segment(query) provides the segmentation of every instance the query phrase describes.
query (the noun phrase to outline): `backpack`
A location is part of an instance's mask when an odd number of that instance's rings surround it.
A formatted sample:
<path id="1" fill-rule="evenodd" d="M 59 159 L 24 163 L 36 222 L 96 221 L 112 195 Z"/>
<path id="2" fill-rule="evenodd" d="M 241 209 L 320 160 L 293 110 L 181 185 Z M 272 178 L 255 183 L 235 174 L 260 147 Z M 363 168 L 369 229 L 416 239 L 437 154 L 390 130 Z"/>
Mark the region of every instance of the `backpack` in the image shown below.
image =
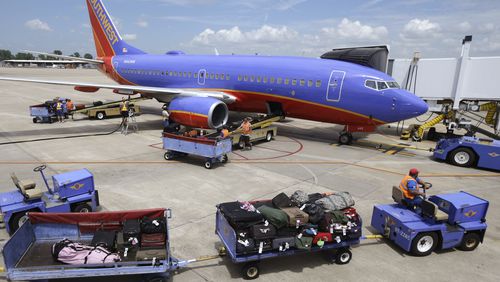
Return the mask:
<path id="1" fill-rule="evenodd" d="M 67 264 L 89 264 L 112 263 L 120 261 L 120 257 L 117 253 L 113 253 L 102 247 L 98 246 L 90 246 L 78 243 L 74 243 L 73 241 L 67 239 L 63 239 L 61 242 L 55 243 L 52 247 L 52 255 L 55 260 Z"/>

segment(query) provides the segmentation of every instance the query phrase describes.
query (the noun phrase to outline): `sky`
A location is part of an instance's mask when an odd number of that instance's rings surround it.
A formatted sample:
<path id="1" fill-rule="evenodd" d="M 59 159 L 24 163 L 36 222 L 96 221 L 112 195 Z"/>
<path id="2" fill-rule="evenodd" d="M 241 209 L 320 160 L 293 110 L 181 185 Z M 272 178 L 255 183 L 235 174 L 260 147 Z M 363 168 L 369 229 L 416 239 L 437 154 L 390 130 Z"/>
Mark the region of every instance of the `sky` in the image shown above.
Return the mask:
<path id="1" fill-rule="evenodd" d="M 149 53 L 161 54 L 171 50 L 180 50 L 192 54 L 213 54 L 216 47 L 220 54 L 242 54 L 283 55 L 317 57 L 333 48 L 375 45 L 389 45 L 391 58 L 411 58 L 415 51 L 420 51 L 423 58 L 459 57 L 462 39 L 466 35 L 473 35 L 471 56 L 500 56 L 500 0 L 370 0 L 366 1 L 352 0 L 181 0 L 104 0 L 105 5 L 121 35 L 130 44 Z M 56 49 L 62 50 L 64 54 L 71 54 L 75 52 L 95 54 L 95 50 L 85 0 L 4 0 L 0 17 L 0 49 L 8 49 L 15 53 L 24 50 L 51 52 Z"/>

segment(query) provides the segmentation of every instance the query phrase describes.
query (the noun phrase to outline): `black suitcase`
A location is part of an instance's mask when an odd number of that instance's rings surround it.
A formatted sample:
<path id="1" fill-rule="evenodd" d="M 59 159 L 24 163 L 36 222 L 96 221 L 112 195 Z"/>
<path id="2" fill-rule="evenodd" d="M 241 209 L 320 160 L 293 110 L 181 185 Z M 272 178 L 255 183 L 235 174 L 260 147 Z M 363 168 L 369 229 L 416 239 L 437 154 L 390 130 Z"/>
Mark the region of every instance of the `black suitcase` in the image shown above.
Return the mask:
<path id="1" fill-rule="evenodd" d="M 275 207 L 280 208 L 285 208 L 294 206 L 294 205 L 290 198 L 284 193 L 280 193 L 272 199 L 272 202 Z"/>
<path id="2" fill-rule="evenodd" d="M 139 241 L 141 232 L 141 228 L 139 219 L 129 219 L 131 220 L 126 220 L 123 224 L 123 231 L 122 229 L 123 236 L 123 240 L 125 244 L 135 245 L 139 244 Z M 135 238 L 136 240 L 133 239 Z"/>
<path id="3" fill-rule="evenodd" d="M 283 227 L 285 228 L 281 228 L 276 231 L 276 237 L 293 237 L 299 234 L 301 230 L 296 228 L 297 227 Z"/>
<path id="4" fill-rule="evenodd" d="M 285 251 L 293 247 L 295 247 L 295 237 L 291 236 L 293 237 L 287 237 L 277 238 L 272 241 L 272 248 L 276 250 L 283 251 Z"/>
<path id="5" fill-rule="evenodd" d="M 241 209 L 241 205 L 238 201 L 234 202 L 223 203 L 217 206 L 228 221 L 232 227 L 238 230 L 248 228 L 253 225 L 258 224 L 264 221 L 264 218 L 262 214 L 257 212 L 252 212 Z"/>
<path id="6" fill-rule="evenodd" d="M 265 251 L 273 250 L 272 249 L 272 240 L 267 239 L 265 240 L 256 240 L 255 243 L 256 250 L 259 254 Z"/>
<path id="7" fill-rule="evenodd" d="M 92 246 L 99 246 L 103 247 L 112 252 L 116 250 L 116 232 L 114 231 L 97 230 L 94 234 L 91 243 Z"/>
<path id="8" fill-rule="evenodd" d="M 254 239 L 250 238 L 239 238 L 236 243 L 236 252 L 240 254 L 245 254 L 255 252 L 257 251 Z"/>
<path id="9" fill-rule="evenodd" d="M 274 238 L 276 235 L 276 228 L 271 224 L 266 225 L 268 226 L 261 224 L 257 225 L 252 226 L 251 230 L 252 236 L 255 239 L 267 239 Z"/>

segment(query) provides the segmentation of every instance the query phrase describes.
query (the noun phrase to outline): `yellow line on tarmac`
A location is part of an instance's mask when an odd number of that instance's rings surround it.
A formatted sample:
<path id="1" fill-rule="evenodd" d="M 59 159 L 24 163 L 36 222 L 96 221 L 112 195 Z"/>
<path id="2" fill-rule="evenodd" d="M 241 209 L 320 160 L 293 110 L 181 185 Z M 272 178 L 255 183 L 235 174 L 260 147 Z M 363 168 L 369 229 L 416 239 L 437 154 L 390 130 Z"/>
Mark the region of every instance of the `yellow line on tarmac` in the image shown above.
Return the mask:
<path id="1" fill-rule="evenodd" d="M 137 164 L 150 164 L 154 165 L 159 164 L 163 165 L 176 164 L 182 162 L 173 160 L 169 161 L 159 160 L 160 161 L 150 160 L 114 160 L 108 161 L 102 160 L 104 161 L 0 161 L 0 165 L 18 165 L 33 164 L 37 165 L 42 164 L 63 165 L 78 164 L 97 164 L 95 165 L 104 164 L 124 165 Z M 352 166 L 372 170 L 393 174 L 404 176 L 406 173 L 392 170 L 354 163 L 342 161 L 302 161 L 298 160 L 296 161 L 290 160 L 286 161 L 268 160 L 231 160 L 230 163 L 247 164 L 274 164 L 293 165 L 300 164 L 323 165 L 341 165 Z M 482 173 L 478 174 L 452 173 L 445 173 L 441 174 L 437 173 L 430 173 L 428 174 L 421 174 L 422 177 L 500 177 L 500 173 Z"/>

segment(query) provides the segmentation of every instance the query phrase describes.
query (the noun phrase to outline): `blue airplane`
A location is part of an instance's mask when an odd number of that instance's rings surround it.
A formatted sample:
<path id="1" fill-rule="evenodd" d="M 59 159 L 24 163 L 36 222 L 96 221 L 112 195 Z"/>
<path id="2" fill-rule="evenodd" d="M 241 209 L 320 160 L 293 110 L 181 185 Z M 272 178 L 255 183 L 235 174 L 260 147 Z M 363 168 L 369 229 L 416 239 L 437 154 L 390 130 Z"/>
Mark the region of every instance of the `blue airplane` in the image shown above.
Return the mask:
<path id="1" fill-rule="evenodd" d="M 171 51 L 161 55 L 148 54 L 126 43 L 118 32 L 101 0 L 86 0 L 97 53 L 97 59 L 85 61 L 99 65 L 98 69 L 121 85 L 113 85 L 0 77 L 0 80 L 6 80 L 74 86 L 77 91 L 94 92 L 100 89 L 111 89 L 116 93 L 124 95 L 140 94 L 144 96 L 154 98 L 163 103 L 167 103 L 172 120 L 187 126 L 201 128 L 220 128 L 228 121 L 228 111 L 266 113 L 323 122 L 345 125 L 344 130 L 340 133 L 339 142 L 348 145 L 352 140 L 352 132 L 370 132 L 380 125 L 412 118 L 425 113 L 428 109 L 427 104 L 415 95 L 400 88 L 394 79 L 384 73 L 371 68 L 339 60 L 297 57 L 221 55 L 188 55 L 180 51 Z M 50 54 L 50 56 L 73 59 L 75 58 Z"/>

